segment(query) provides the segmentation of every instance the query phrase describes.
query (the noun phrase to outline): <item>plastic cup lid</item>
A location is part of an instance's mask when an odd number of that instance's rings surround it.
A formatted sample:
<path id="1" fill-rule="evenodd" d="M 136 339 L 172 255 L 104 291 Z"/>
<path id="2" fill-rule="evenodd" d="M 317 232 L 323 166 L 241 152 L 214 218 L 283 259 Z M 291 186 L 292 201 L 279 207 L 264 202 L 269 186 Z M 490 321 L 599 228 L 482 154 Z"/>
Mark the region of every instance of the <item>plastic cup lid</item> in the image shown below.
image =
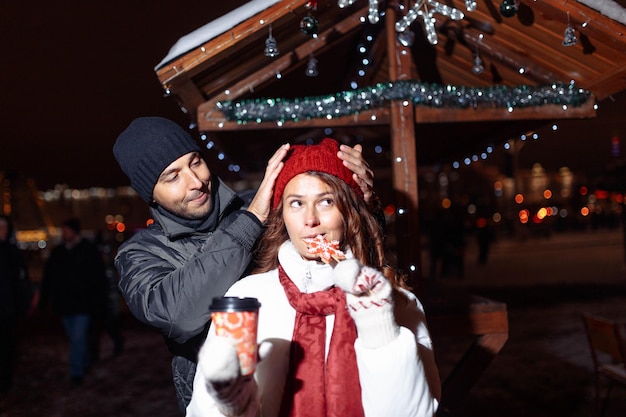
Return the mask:
<path id="1" fill-rule="evenodd" d="M 210 311 L 215 312 L 242 311 L 251 311 L 258 310 L 261 305 L 258 300 L 258 299 L 250 297 L 214 297 L 210 306 Z"/>

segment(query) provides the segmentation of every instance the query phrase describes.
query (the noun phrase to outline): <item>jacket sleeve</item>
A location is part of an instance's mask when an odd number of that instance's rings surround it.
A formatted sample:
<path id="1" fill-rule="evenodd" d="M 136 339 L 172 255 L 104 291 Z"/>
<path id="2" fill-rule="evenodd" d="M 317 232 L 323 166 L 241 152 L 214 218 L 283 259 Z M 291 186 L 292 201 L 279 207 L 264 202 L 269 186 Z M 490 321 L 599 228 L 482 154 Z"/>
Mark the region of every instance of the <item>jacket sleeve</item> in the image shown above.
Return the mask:
<path id="1" fill-rule="evenodd" d="M 240 211 L 227 226 L 222 223 L 198 248 L 187 249 L 187 253 L 194 253 L 186 259 L 184 253 L 176 251 L 163 242 L 147 234 L 145 239 L 130 240 L 119 251 L 115 261 L 120 277 L 119 287 L 132 313 L 140 320 L 160 330 L 162 334 L 178 343 L 183 343 L 202 332 L 205 326 L 210 320 L 209 306 L 213 297 L 221 297 L 231 285 L 239 279 L 251 260 L 252 247 L 262 231 L 262 226 L 258 220 L 244 211 Z M 195 245 L 191 242 L 173 242 L 172 245 Z"/>
<path id="2" fill-rule="evenodd" d="M 358 338 L 355 344 L 361 389 L 362 400 L 365 416 L 400 415 L 411 417 L 434 417 L 437 409 L 440 393 L 440 384 L 431 341 L 425 322 L 423 309 L 418 300 L 413 297 L 408 306 L 401 306 L 394 311 L 400 328 L 400 335 L 390 343 L 377 349 L 369 349 L 361 345 Z"/>

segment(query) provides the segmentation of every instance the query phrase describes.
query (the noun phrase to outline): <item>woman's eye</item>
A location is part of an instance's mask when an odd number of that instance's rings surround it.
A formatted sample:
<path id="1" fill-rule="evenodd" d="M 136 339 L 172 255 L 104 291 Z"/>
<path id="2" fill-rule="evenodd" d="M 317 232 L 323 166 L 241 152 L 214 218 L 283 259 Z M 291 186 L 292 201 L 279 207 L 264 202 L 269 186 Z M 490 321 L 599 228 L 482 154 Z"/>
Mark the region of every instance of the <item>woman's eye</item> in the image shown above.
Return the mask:
<path id="1" fill-rule="evenodd" d="M 334 204 L 334 200 L 329 198 L 328 199 L 324 199 L 320 201 L 320 205 L 325 206 L 330 206 Z"/>
<path id="2" fill-rule="evenodd" d="M 301 201 L 297 200 L 292 200 L 288 202 L 288 205 L 291 207 L 295 207 L 293 208 L 300 207 L 302 205 Z"/>

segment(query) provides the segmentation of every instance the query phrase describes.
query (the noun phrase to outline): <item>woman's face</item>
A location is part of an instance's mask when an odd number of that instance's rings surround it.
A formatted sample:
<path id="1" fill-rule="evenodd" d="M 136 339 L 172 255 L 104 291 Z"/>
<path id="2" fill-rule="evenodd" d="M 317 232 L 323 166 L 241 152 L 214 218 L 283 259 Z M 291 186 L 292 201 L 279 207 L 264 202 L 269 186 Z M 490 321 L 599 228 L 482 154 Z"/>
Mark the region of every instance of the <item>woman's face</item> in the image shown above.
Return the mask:
<path id="1" fill-rule="evenodd" d="M 337 240 L 341 242 L 343 238 L 344 223 L 342 215 L 337 207 L 334 194 L 329 186 L 317 177 L 304 174 L 299 174 L 289 181 L 286 186 L 282 197 L 283 207 L 283 218 L 290 239 L 300 254 L 306 259 L 316 259 L 320 257 L 307 254 L 307 246 L 304 239 L 322 235 L 329 241 Z"/>

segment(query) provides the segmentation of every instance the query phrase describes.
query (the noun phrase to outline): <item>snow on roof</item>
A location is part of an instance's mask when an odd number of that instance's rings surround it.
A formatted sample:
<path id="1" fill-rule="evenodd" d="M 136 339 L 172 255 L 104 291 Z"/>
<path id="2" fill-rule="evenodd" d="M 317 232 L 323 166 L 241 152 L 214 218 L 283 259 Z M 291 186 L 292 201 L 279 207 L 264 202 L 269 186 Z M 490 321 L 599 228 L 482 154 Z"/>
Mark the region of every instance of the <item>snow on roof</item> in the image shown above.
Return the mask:
<path id="1" fill-rule="evenodd" d="M 577 0 L 578 2 L 583 4 L 598 11 L 602 14 L 616 21 L 626 25 L 626 8 L 625 8 L 616 2 L 611 0 Z"/>
<path id="2" fill-rule="evenodd" d="M 195 48 L 225 32 L 242 22 L 275 4 L 280 2 L 280 0 L 251 0 L 245 4 L 218 18 L 210 22 L 190 33 L 180 38 L 170 49 L 166 56 L 155 68 L 156 71 L 171 61 Z"/>

